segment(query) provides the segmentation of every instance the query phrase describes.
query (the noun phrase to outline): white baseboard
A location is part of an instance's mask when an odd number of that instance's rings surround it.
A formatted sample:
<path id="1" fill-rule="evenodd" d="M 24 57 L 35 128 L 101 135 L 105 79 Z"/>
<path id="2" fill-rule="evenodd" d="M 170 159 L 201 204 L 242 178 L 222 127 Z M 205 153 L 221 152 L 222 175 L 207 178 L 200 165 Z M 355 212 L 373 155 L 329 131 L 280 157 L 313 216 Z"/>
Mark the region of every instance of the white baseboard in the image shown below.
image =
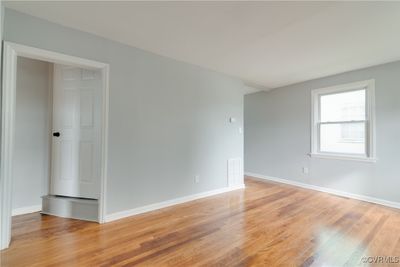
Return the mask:
<path id="1" fill-rule="evenodd" d="M 26 207 L 18 208 L 12 210 L 12 216 L 27 214 L 41 211 L 42 207 L 41 205 L 33 205 L 35 206 L 30 206 Z"/>
<path id="2" fill-rule="evenodd" d="M 122 211 L 106 215 L 105 220 L 107 222 L 109 222 L 139 214 L 148 212 L 175 205 L 180 204 L 191 201 L 219 194 L 229 192 L 234 190 L 246 188 L 244 184 L 239 185 L 231 187 L 227 187 L 200 193 L 191 195 L 170 200 L 165 201 L 144 206 L 136 208 L 129 210 Z"/>
<path id="3" fill-rule="evenodd" d="M 287 184 L 308 189 L 314 190 L 331 194 L 344 197 L 355 199 L 368 202 L 377 204 L 394 208 L 400 209 L 400 203 L 398 202 L 390 201 L 378 198 L 346 192 L 325 187 L 318 186 L 280 178 L 268 176 L 260 174 L 245 172 L 245 175 L 248 176 L 260 179 L 267 180 L 275 182 Z"/>

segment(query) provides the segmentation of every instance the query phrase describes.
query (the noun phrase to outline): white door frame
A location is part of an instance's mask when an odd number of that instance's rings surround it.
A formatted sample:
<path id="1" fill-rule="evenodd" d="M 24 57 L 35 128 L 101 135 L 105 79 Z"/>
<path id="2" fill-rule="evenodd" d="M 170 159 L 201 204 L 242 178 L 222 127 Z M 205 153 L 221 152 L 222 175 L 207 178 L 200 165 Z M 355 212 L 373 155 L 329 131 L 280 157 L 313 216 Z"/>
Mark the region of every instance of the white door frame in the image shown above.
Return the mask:
<path id="1" fill-rule="evenodd" d="M 17 56 L 21 56 L 25 57 L 59 64 L 72 65 L 71 66 L 101 69 L 103 82 L 102 91 L 102 123 L 101 138 L 102 142 L 101 169 L 101 181 L 99 205 L 99 223 L 105 223 L 107 164 L 108 119 L 109 81 L 109 64 L 98 62 L 68 55 L 18 44 L 9 42 L 4 42 L 2 95 L 1 142 L 0 185 L 0 250 L 8 247 L 10 243 L 11 239 L 12 193 L 12 179 L 15 121 L 16 85 L 17 65 Z"/>

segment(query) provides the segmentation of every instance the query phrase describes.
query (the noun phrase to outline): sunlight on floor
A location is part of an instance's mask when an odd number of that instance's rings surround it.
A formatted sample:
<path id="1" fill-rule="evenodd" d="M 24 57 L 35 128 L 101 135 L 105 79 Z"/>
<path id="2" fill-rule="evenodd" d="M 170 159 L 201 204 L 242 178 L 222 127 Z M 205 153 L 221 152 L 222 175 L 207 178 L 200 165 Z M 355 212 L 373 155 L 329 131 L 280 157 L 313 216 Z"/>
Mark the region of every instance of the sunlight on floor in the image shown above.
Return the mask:
<path id="1" fill-rule="evenodd" d="M 315 255 L 315 260 L 311 266 L 322 266 L 326 267 L 345 266 L 349 266 L 362 265 L 361 258 L 369 253 L 366 248 L 362 243 L 362 241 L 350 236 L 349 233 L 344 232 L 331 228 L 321 228 L 317 235 L 318 237 L 316 250 Z M 363 266 L 369 266 L 364 264 Z"/>

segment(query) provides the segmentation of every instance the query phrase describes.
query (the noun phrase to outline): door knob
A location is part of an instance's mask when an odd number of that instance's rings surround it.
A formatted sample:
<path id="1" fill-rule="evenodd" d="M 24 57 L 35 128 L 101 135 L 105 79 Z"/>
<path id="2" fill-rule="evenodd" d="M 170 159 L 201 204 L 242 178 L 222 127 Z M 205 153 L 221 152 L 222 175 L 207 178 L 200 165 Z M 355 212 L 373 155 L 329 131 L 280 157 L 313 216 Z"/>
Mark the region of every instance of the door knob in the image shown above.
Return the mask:
<path id="1" fill-rule="evenodd" d="M 59 137 L 60 136 L 60 132 L 54 132 L 53 135 L 55 137 Z"/>

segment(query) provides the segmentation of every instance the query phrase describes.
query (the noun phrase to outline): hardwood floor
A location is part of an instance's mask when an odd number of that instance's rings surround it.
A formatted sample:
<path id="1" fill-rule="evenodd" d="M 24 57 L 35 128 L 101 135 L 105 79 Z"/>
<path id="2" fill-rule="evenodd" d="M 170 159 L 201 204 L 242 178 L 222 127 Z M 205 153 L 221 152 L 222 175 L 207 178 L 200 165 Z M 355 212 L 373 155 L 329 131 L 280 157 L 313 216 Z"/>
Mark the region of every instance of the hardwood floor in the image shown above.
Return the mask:
<path id="1" fill-rule="evenodd" d="M 400 254 L 400 211 L 377 205 L 286 185 L 246 179 L 246 189 L 231 192 L 120 220 L 102 225 L 93 223 L 41 215 L 37 213 L 13 217 L 13 235 L 11 247 L 1 253 L 1 266 L 135 266 L 252 266 L 351 266 L 362 263 L 361 258 L 365 256 L 392 256 L 385 259 L 396 263 Z"/>

